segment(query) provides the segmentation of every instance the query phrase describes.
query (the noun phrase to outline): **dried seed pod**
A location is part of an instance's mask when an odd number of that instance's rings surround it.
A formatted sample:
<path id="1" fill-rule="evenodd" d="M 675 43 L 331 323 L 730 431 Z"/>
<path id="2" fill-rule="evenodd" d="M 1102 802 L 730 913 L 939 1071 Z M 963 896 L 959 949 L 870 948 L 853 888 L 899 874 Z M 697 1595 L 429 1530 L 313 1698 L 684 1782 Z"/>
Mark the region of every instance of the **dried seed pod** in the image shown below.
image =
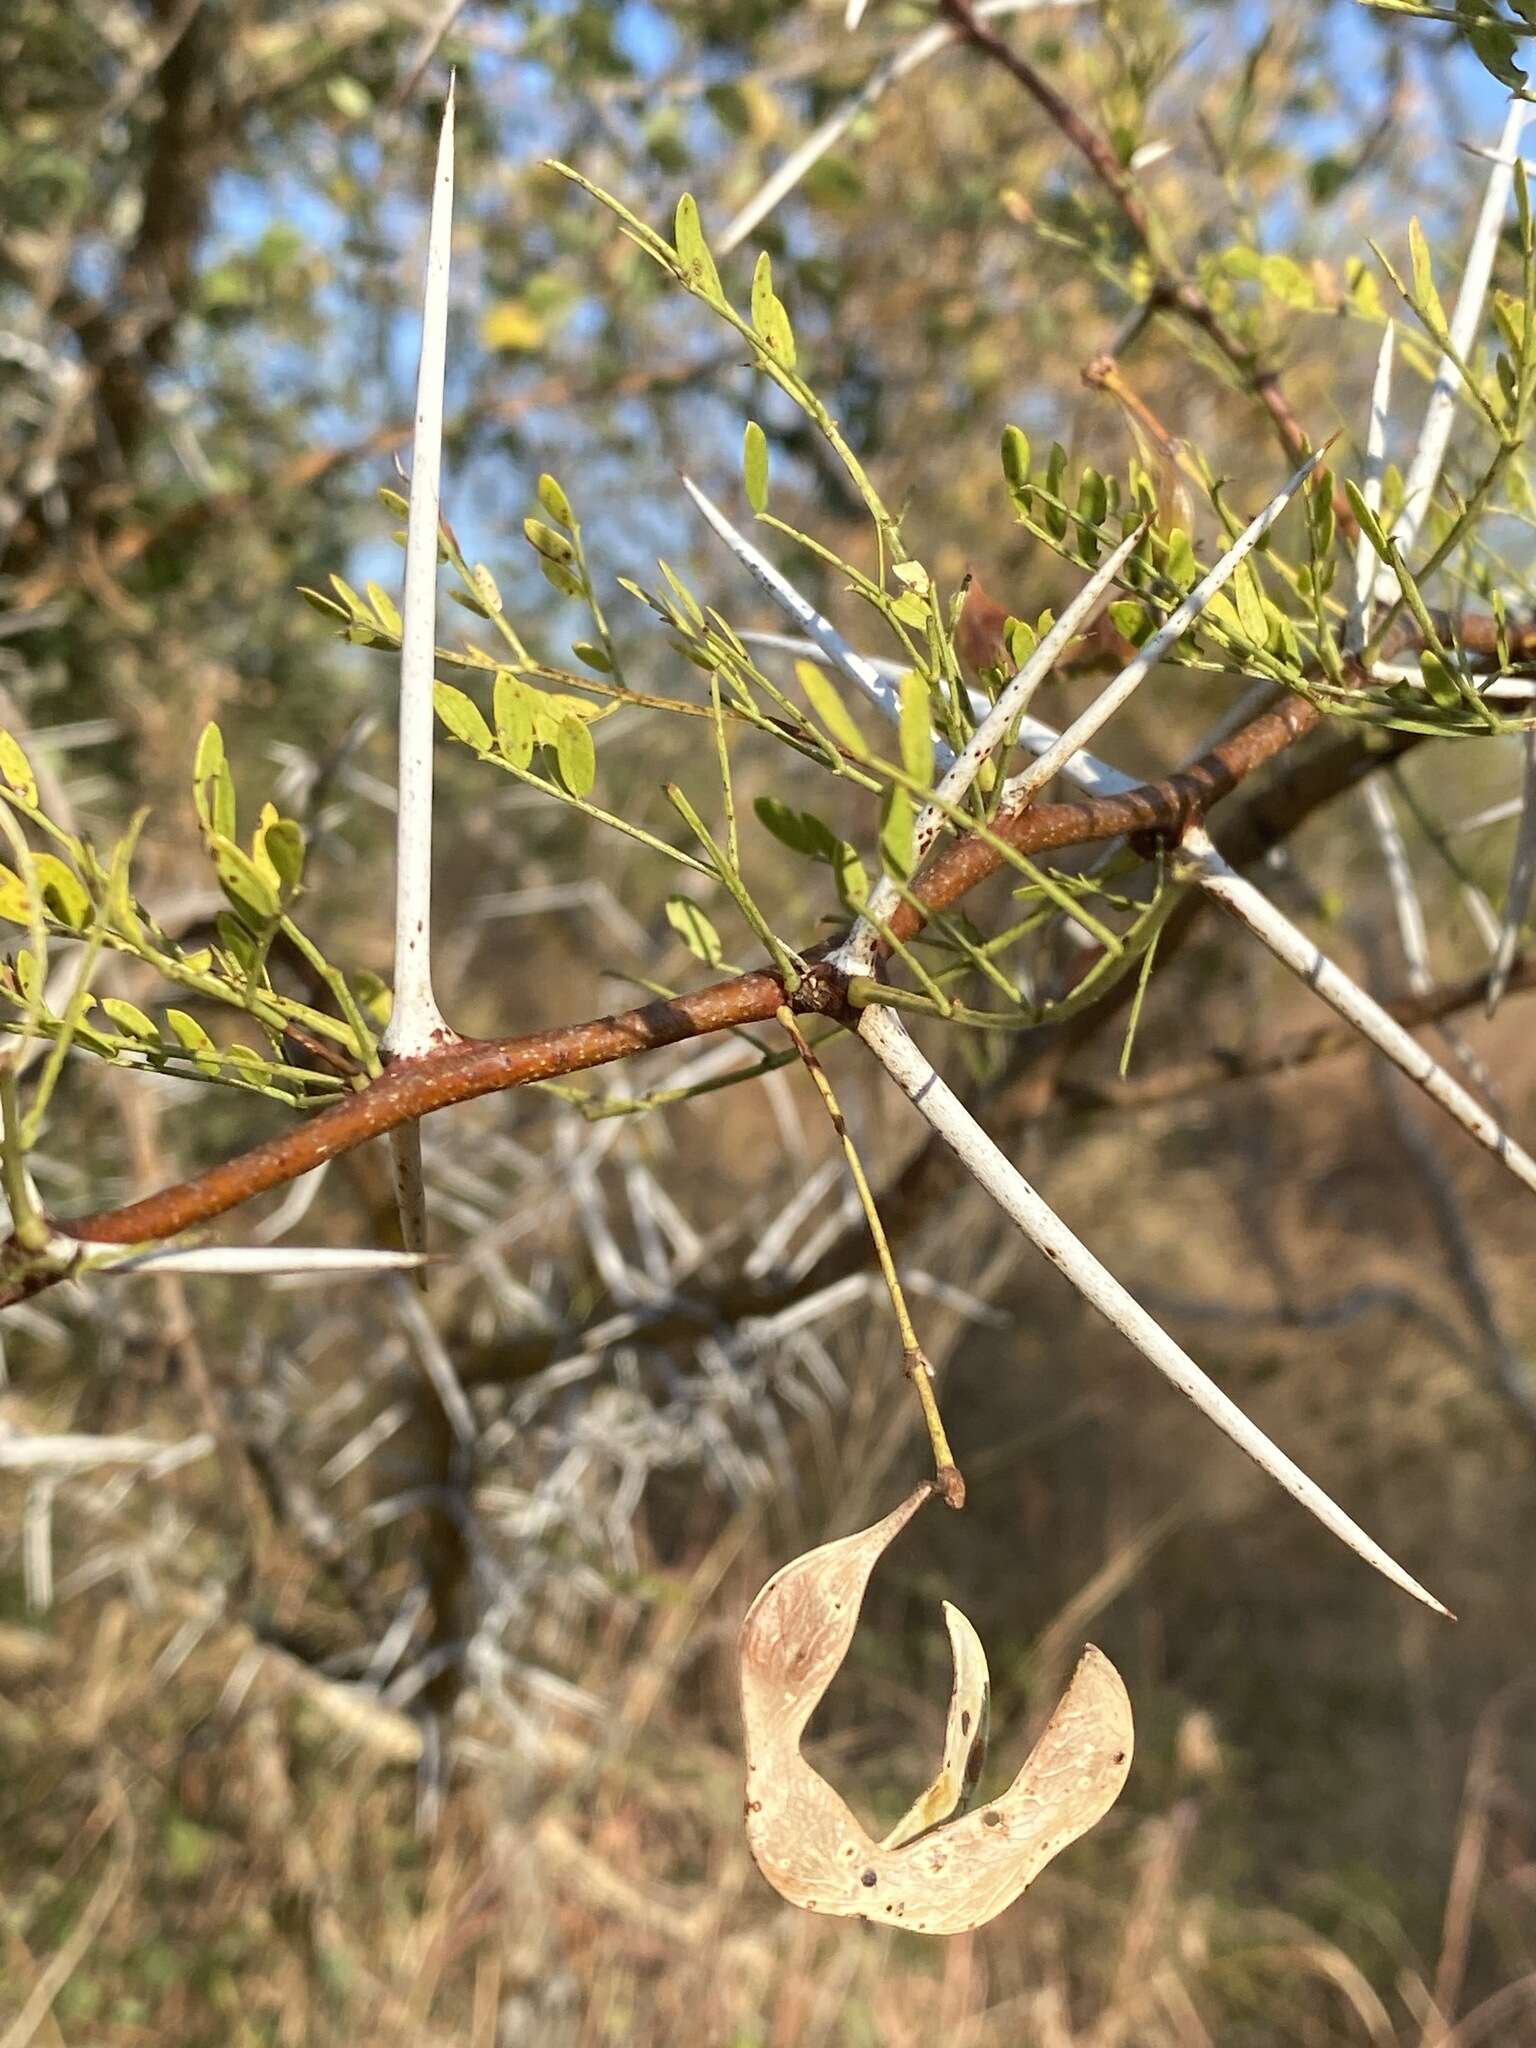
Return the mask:
<path id="1" fill-rule="evenodd" d="M 933 1490 L 925 1484 L 875 1526 L 809 1552 L 777 1572 L 755 1599 L 741 1630 L 740 1669 L 747 1763 L 746 1830 L 753 1855 L 768 1881 L 791 1903 L 831 1915 L 863 1917 L 928 1933 L 956 1933 L 980 1926 L 1010 1905 L 1053 1857 L 1103 1817 L 1123 1789 L 1134 1744 L 1130 1703 L 1118 1673 L 1098 1650 L 1086 1648 L 1065 1696 L 1007 1793 L 960 1819 L 931 1825 L 965 1790 L 972 1732 L 962 1724 L 986 1689 L 985 1657 L 967 1620 L 951 1609 L 957 1669 L 944 1771 L 884 1844 L 875 1844 L 834 1789 L 804 1760 L 800 1746 L 806 1725 L 847 1654 L 871 1571 L 887 1547 Z"/>
<path id="2" fill-rule="evenodd" d="M 951 1643 L 954 1679 L 946 1726 L 943 1761 L 937 1775 L 881 1844 L 882 1849 L 897 1848 L 969 1806 L 986 1761 L 990 1716 L 990 1677 L 984 1648 L 971 1622 L 958 1607 L 947 1601 L 943 1605 Z"/>

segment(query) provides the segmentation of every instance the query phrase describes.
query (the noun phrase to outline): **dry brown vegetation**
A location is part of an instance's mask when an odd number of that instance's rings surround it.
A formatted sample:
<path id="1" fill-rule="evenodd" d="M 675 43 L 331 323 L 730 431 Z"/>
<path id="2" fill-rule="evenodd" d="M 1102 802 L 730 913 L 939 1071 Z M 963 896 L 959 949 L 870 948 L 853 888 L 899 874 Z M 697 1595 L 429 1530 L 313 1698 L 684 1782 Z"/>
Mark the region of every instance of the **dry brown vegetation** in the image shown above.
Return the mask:
<path id="1" fill-rule="evenodd" d="M 1101 1642 L 1125 1672 L 1138 1708 L 1138 1765 L 1122 1806 L 991 1929 L 943 1944 L 807 1919 L 771 1897 L 742 1842 L 733 1631 L 753 1591 L 783 1556 L 884 1506 L 914 1470 L 909 1432 L 892 1421 L 890 1345 L 856 1307 L 834 1342 L 852 1388 L 847 1413 L 791 1432 L 797 1491 L 735 1513 L 688 1474 L 654 1488 L 634 1568 L 596 1614 L 548 1612 L 524 1654 L 573 1686 L 522 1739 L 476 1710 L 454 1721 L 451 1784 L 435 1839 L 416 1829 L 417 1722 L 321 1675 L 352 1629 L 298 1555 L 220 1613 L 207 1464 L 99 1504 L 100 1481 L 69 1483 L 55 1504 L 61 1601 L 47 1630 L 14 1611 L 5 1628 L 3 1863 L 11 1979 L 19 2004 L 101 1901 L 104 1914 L 54 2004 L 63 2041 L 920 2043 L 1507 2043 L 1526 2038 L 1536 1968 L 1528 1586 L 1512 1565 L 1533 1537 L 1529 1445 L 1477 1369 L 1434 1226 L 1358 1061 L 1077 1133 L 1048 1180 L 1065 1211 L 1114 1212 L 1110 1251 L 1270 1430 L 1451 1596 L 1464 1617 L 1453 1633 L 1391 1598 L 1258 1483 L 1044 1275 L 1024 1271 L 969 1203 L 911 1247 L 913 1259 L 1008 1315 L 1007 1330 L 948 1320 L 943 1388 L 973 1500 L 963 1519 L 921 1518 L 881 1571 L 816 1754 L 865 1812 L 891 1820 L 931 1760 L 948 1682 L 939 1598 L 961 1599 L 989 1645 L 996 1684 L 993 1771 L 1010 1773 L 1086 1638 Z M 186 1415 L 147 1317 L 126 1332 L 130 1377 L 98 1391 L 96 1426 L 182 1434 Z M 1509 1314 L 1525 1315 L 1520 1226 L 1473 1164 L 1463 1190 L 1489 1220 L 1481 1248 Z M 65 1374 L 4 1397 L 8 1424 L 59 1429 L 82 1419 Z M 1480 1042 L 1517 1089 L 1524 1030 L 1513 1013 Z M 126 1559 L 152 1559 L 155 1598 L 136 1598 Z M 102 1577 L 75 1591 L 67 1574 L 94 1559 Z M 1190 1207 L 1220 1223 L 1190 1240 Z"/>
<path id="2" fill-rule="evenodd" d="M 1009 1155 L 1246 1411 L 1462 1617 L 1445 1627 L 1352 1560 L 1170 1393 L 956 1174 L 903 1182 L 922 1129 L 847 1036 L 822 1052 L 882 1200 L 970 1494 L 963 1516 L 927 1508 L 884 1561 L 809 1747 L 872 1829 L 890 1825 L 932 1768 L 950 1679 L 940 1601 L 963 1605 L 991 1655 L 994 1784 L 1011 1777 L 1089 1640 L 1114 1657 L 1136 1705 L 1136 1764 L 1121 1803 L 993 1925 L 939 1942 L 795 1912 L 757 1874 L 744 1841 L 736 1631 L 755 1593 L 786 1558 L 882 1515 L 928 1470 L 895 1339 L 823 1111 L 798 1069 L 634 1119 L 589 1122 L 550 1096 L 492 1097 L 428 1121 L 424 1139 L 438 1245 L 426 1310 L 382 1284 L 138 1280 L 57 1286 L 0 1323 L 0 2048 L 628 2048 L 1518 2048 L 1536 2040 L 1535 1307 L 1527 1195 L 1360 1051 L 1136 1102 L 1211 1053 L 1258 1059 L 1327 1014 L 1207 911 L 1151 978 L 1127 1085 L 1115 1075 L 1122 1029 L 931 1037 Z M 394 345 L 413 298 L 436 86 L 391 107 L 445 22 L 437 6 L 154 0 L 108 9 L 25 0 L 0 31 L 0 706 L 83 831 L 105 845 L 152 801 L 135 881 L 190 945 L 220 908 L 185 791 L 197 728 L 222 720 L 248 818 L 270 786 L 311 835 L 308 917 L 350 972 L 387 963 L 392 751 L 379 656 L 336 646 L 288 593 L 336 568 L 387 577 L 375 495 L 411 404 Z M 761 231 L 819 383 L 948 592 L 970 566 L 1032 618 L 1078 576 L 1014 523 L 995 457 L 1006 418 L 1119 476 L 1138 443 L 1091 361 L 1115 344 L 1138 395 L 1249 505 L 1275 486 L 1281 438 L 1344 428 L 1337 474 L 1354 476 L 1379 321 L 1350 266 L 1422 213 L 1449 293 L 1497 121 L 1488 80 L 1446 27 L 1367 20 L 1346 0 L 1253 8 L 1153 0 L 1009 26 L 1009 40 L 1124 147 L 1169 140 L 1130 192 L 992 56 L 956 49 L 864 121 Z M 437 52 L 461 66 L 459 272 L 481 328 L 457 320 L 448 510 L 563 662 L 573 626 L 525 558 L 520 524 L 546 467 L 585 493 L 605 585 L 665 554 L 740 626 L 784 623 L 682 519 L 675 469 L 735 492 L 742 419 L 760 400 L 740 356 L 530 161 L 556 145 L 658 222 L 690 181 L 712 230 L 922 16 L 878 0 L 852 43 L 831 0 L 471 5 Z M 540 1032 L 702 977 L 665 918 L 673 871 L 441 746 L 438 987 L 466 1032 Z M 68 1066 L 34 1165 L 50 1213 L 78 1220 L 229 1158 L 296 1119 L 270 1104 L 77 1060 Z M 1464 882 L 1503 902 L 1515 822 L 1454 840 L 1458 878 L 1429 834 L 1511 794 L 1518 742 L 1424 743 L 1384 776 L 1407 835 L 1440 985 L 1487 969 Z M 1379 843 L 1350 788 L 1253 869 L 1275 900 L 1384 997 L 1407 987 Z M 601 801 L 655 833 L 676 827 L 659 785 L 715 772 L 696 723 L 628 710 L 603 730 Z M 1233 700 L 1232 679 L 1169 668 L 1115 723 L 1105 748 L 1126 772 L 1166 776 Z M 776 511 L 868 567 L 868 521 L 828 451 L 787 408 L 772 416 Z M 1528 959 L 1497 1018 L 1458 1017 L 1480 1087 L 1517 1135 L 1536 1115 Z M 308 1242 L 379 1244 L 396 1226 L 379 1145 L 334 1162 L 298 1230 Z M 749 871 L 778 925 L 809 945 L 839 923 L 828 880 L 758 833 Z M 1506 483 L 1493 546 L 1466 573 L 1528 614 L 1533 493 Z M 743 738 L 735 798 L 827 804 L 825 777 Z M 1142 316 L 1177 280 L 1147 268 L 1137 196 L 1220 320 Z M 621 624 L 642 687 L 687 696 L 699 683 L 634 607 Z M 457 1459 L 431 1368 L 438 1339 L 470 1394 L 476 1452 Z M 785 561 L 851 633 L 875 634 L 833 570 L 784 544 Z M 1403 454 L 1433 351 L 1404 341 L 1393 455 Z M 586 1080 L 636 1095 L 678 1072 L 653 1055 Z M 1094 673 L 1053 682 L 1039 709 L 1061 723 L 1100 686 Z M 1484 449 L 1465 420 L 1448 479 L 1472 490 Z M 1296 252 L 1276 291 L 1242 267 L 1259 246 Z M 167 991 L 129 961 L 115 993 L 161 1006 Z M 970 901 L 982 930 L 1011 907 L 995 878 Z M 759 952 L 715 892 L 710 906 L 744 964 Z M 282 1190 L 231 1219 L 247 1239 L 282 1210 Z M 872 847 L 875 807 L 851 800 L 839 826 Z M 752 1316 L 816 1304 L 754 1344 Z"/>

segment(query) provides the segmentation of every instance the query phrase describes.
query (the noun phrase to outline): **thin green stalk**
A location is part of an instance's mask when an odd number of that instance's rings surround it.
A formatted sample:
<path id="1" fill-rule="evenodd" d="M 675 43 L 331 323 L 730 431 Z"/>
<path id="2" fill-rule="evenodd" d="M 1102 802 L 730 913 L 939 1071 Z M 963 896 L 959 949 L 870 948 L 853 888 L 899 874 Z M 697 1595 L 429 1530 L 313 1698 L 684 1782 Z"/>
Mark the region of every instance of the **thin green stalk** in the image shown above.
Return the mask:
<path id="1" fill-rule="evenodd" d="M 957 1509 L 965 1504 L 965 1484 L 953 1457 L 935 1394 L 932 1368 L 917 1338 L 891 1250 L 868 1179 L 826 1072 L 787 1006 L 776 1014 L 818 1091 L 838 1138 L 866 1220 L 897 1324 L 905 1368 L 917 1393 L 934 1458 L 937 1487 L 948 1505 Z"/>
<path id="2" fill-rule="evenodd" d="M 481 757 L 528 785 L 556 798 L 575 810 L 664 856 L 703 875 L 710 876 L 714 872 L 708 864 L 621 818 L 576 796 L 569 791 L 500 755 L 487 754 Z"/>
<path id="3" fill-rule="evenodd" d="M 715 873 L 732 897 L 744 918 L 772 957 L 789 994 L 795 993 L 800 985 L 804 963 L 773 931 L 748 892 L 739 870 L 732 867 L 685 795 L 675 784 L 666 784 L 663 791 L 707 850 Z"/>
<path id="4" fill-rule="evenodd" d="M 715 726 L 717 758 L 721 780 L 726 821 L 728 858 L 734 870 L 740 871 L 740 856 L 737 823 L 732 779 L 721 707 L 718 674 L 712 671 L 709 679 L 711 702 Z"/>
<path id="5" fill-rule="evenodd" d="M 34 1090 L 31 1102 L 21 1125 L 23 1151 L 30 1151 L 36 1145 L 49 1104 L 67 1057 L 88 1008 L 91 981 L 103 947 L 105 928 L 98 923 L 88 938 L 72 992 Z"/>
<path id="6" fill-rule="evenodd" d="M 11 1214 L 14 1235 L 25 1251 L 40 1252 L 45 1248 L 50 1234 L 25 1165 L 26 1149 L 14 1063 L 7 1057 L 0 1065 L 0 1175 Z"/>
<path id="7" fill-rule="evenodd" d="M 369 1078 L 378 1078 L 382 1071 L 376 1036 L 367 1022 L 342 971 L 329 962 L 291 917 L 285 915 L 280 921 L 280 929 L 329 988 L 356 1040 L 355 1052 Z"/>

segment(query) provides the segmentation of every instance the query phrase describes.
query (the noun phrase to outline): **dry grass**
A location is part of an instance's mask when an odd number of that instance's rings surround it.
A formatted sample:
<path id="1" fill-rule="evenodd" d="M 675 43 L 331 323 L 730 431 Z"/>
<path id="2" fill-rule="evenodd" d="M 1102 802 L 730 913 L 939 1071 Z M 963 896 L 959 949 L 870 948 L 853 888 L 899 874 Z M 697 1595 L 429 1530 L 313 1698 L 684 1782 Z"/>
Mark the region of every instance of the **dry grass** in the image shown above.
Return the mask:
<path id="1" fill-rule="evenodd" d="M 645 1619 L 592 1649 L 587 1681 L 616 1702 L 603 1734 L 552 1727 L 541 1756 L 512 1754 L 471 1719 L 459 1732 L 454 1786 L 430 1850 L 415 1832 L 411 1770 L 416 1727 L 218 1620 L 168 1683 L 155 1674 L 178 1624 L 117 1596 L 68 1606 L 49 1635 L 8 1625 L 0 1642 L 5 1671 L 6 2042 L 402 2043 L 625 2042 L 968 2044 L 1040 2043 L 1042 2048 L 1195 2048 L 1195 2043 L 1462 2044 L 1530 2038 L 1521 1982 L 1536 1964 L 1536 1903 L 1513 1771 L 1508 1693 L 1480 1715 L 1459 1816 L 1436 1869 L 1412 1885 L 1383 1867 L 1328 1866 L 1325 1824 L 1310 1867 L 1255 1869 L 1267 1798 L 1250 1761 L 1228 1755 L 1211 1713 L 1145 1690 L 1135 1803 L 1040 1881 L 1022 1904 L 981 1934 L 941 1943 L 814 1919 L 778 1905 L 750 1868 L 736 1823 L 739 1778 L 731 1727 L 728 1616 L 765 1564 L 761 1545 L 737 1524 L 687 1566 L 667 1571 Z M 936 1731 L 936 1698 L 917 1698 L 874 1654 L 858 1675 L 862 1716 L 832 1739 L 839 1776 L 893 1797 Z M 35 2034 L 15 2017 L 62 1957 L 70 1966 Z M 1440 1896 L 1440 1945 L 1421 1948 L 1411 1924 Z M 1016 1715 L 1000 1717 L 1010 1749 L 1027 1732 Z M 1400 1780 L 1403 1766 L 1378 1736 L 1384 1768 Z M 1283 1889 L 1298 1908 L 1262 1903 Z"/>
<path id="2" fill-rule="evenodd" d="M 350 1605 L 304 1547 L 281 1542 L 249 1584 L 229 1577 L 240 1526 L 211 1457 L 157 1481 L 69 1480 L 53 1499 L 52 1611 L 26 1609 L 23 1486 L 0 1479 L 0 2045 L 485 2044 L 906 2048 L 1462 2048 L 1536 2040 L 1536 1743 L 1530 1711 L 1532 1452 L 1479 1363 L 1432 1219 L 1358 1064 L 1079 1131 L 1064 1154 L 1025 1144 L 1021 1160 L 1265 1425 L 1464 1615 L 1454 1632 L 1396 1600 L 1245 1469 L 969 1203 L 950 1204 L 912 1256 L 998 1305 L 1008 1326 L 990 1330 L 921 1306 L 972 1503 L 963 1519 L 927 1511 L 877 1574 L 859 1637 L 816 1734 L 819 1764 L 872 1819 L 896 1816 L 937 1755 L 949 1673 L 938 1600 L 952 1596 L 973 1616 L 993 1661 L 995 1770 L 1009 1776 L 1089 1637 L 1115 1656 L 1137 1706 L 1138 1760 L 1123 1804 L 992 1927 L 946 1943 L 808 1917 L 778 1903 L 751 1866 L 741 1836 L 733 1632 L 755 1589 L 782 1558 L 891 1504 L 918 1469 L 914 1428 L 882 1319 L 857 1303 L 831 1337 L 850 1395 L 832 1422 L 787 1418 L 800 1488 L 735 1509 L 686 1469 L 652 1480 L 626 1567 L 589 1553 L 604 1599 L 545 1599 L 518 1653 L 558 1681 L 514 1727 L 477 1696 L 453 1718 L 448 1796 L 430 1844 L 417 1831 L 418 1723 L 356 1684 L 373 1631 L 412 1581 L 408 1524 L 359 1545 L 373 1621 Z M 114 1368 L 13 1343 L 0 1424 L 186 1435 L 188 1395 L 154 1363 L 154 1321 L 141 1309 Z M 1521 1219 L 1484 1161 L 1446 1151 L 1516 1337 L 1536 1322 Z M 1526 1015 L 1512 1005 L 1483 1037 L 1520 1108 Z M 408 1477 L 401 1437 L 341 1487 L 348 1510 Z M 1165 1005 L 1139 1058 L 1176 1052 L 1178 1005 Z"/>

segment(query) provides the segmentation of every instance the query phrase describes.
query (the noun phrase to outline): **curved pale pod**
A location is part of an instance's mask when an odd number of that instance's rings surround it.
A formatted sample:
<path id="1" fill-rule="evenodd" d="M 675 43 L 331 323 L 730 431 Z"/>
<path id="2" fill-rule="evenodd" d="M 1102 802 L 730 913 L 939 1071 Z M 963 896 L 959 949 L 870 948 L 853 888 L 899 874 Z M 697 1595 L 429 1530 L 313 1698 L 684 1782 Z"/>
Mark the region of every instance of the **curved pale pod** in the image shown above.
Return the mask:
<path id="1" fill-rule="evenodd" d="M 883 1845 L 874 1843 L 835 1790 L 804 1760 L 800 1746 L 806 1725 L 847 1654 L 873 1565 L 933 1490 L 925 1484 L 875 1526 L 810 1552 L 781 1569 L 760 1592 L 743 1622 L 740 1671 L 747 1760 L 746 1825 L 749 1845 L 763 1875 L 789 1902 L 829 1915 L 856 1916 L 935 1935 L 965 1931 L 989 1921 L 1013 1902 L 1053 1857 L 1101 1819 L 1119 1795 L 1129 1770 L 1134 1738 L 1129 1698 L 1114 1666 L 1092 1646 L 1085 1650 L 1066 1694 L 1007 1793 L 959 1819 L 929 1828 L 927 1813 L 951 1810 L 940 1798 L 968 1703 L 952 1704 L 945 1771 Z M 957 1656 L 956 1701 L 975 1697 L 974 1631 L 958 1614 L 950 1629 Z M 969 1748 L 962 1750 L 957 1793 L 964 1790 Z M 913 1839 L 900 1839 L 913 1825 L 928 1829 Z"/>
<path id="2" fill-rule="evenodd" d="M 943 1604 L 951 1643 L 954 1677 L 947 1718 L 943 1760 L 935 1778 L 881 1843 L 882 1850 L 899 1847 L 970 1805 L 986 1761 L 990 1715 L 990 1676 L 984 1649 L 968 1616 L 947 1600 Z"/>

